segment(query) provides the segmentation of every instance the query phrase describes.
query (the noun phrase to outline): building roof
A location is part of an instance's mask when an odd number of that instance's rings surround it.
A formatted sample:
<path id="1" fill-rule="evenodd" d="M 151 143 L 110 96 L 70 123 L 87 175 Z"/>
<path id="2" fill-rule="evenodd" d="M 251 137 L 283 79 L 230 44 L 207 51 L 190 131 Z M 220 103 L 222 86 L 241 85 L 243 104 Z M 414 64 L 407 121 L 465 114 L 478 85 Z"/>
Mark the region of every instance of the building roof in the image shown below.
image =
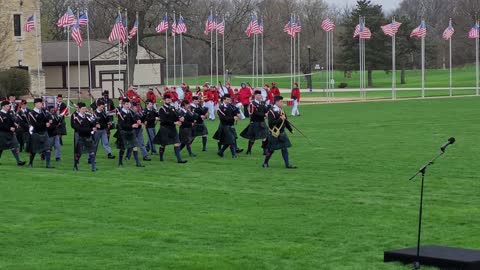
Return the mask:
<path id="1" fill-rule="evenodd" d="M 50 41 L 42 43 L 42 63 L 67 63 L 68 42 L 66 41 Z M 105 40 L 90 40 L 90 53 L 91 59 L 93 59 L 109 50 L 110 49 L 117 46 L 116 44 L 112 44 Z M 75 42 L 70 41 L 70 62 L 78 62 L 78 57 L 77 46 Z M 87 41 L 85 41 L 80 49 L 80 62 L 88 62 L 88 46 Z M 164 58 L 159 55 L 158 56 L 160 58 Z"/>

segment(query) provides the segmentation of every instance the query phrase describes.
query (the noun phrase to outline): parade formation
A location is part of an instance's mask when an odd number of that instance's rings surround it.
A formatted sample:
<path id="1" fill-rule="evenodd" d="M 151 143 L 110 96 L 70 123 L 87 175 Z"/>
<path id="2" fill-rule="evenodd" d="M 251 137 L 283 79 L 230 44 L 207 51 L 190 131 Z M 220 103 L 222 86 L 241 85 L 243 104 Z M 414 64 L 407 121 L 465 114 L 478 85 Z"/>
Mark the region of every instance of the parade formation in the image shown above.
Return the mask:
<path id="1" fill-rule="evenodd" d="M 285 130 L 294 132 L 283 108 L 283 97 L 273 81 L 271 88 L 268 84 L 261 90 L 254 90 L 245 83 L 241 83 L 241 90 L 233 89 L 229 83 L 219 87 L 205 83 L 202 90 L 197 86 L 195 93 L 191 92 L 188 85 L 182 82 L 181 87 L 164 87 L 163 92 L 156 88 L 157 96 L 151 87 L 147 90 L 145 101 L 132 84 L 126 92 L 119 90 L 123 95 L 118 100 L 118 107 L 109 96 L 109 91 L 103 91 L 102 96 L 88 105 L 81 101 L 74 105 L 74 112 L 69 112 L 69 107 L 64 102 L 61 93 L 56 97 L 53 105 L 41 98 L 35 98 L 30 109 L 26 100 L 16 101 L 16 97 L 12 95 L 1 102 L 0 119 L 0 158 L 3 150 L 10 150 L 15 158 L 18 166 L 34 167 L 34 161 L 37 154 L 45 161 L 45 167 L 49 169 L 55 168 L 52 162 L 52 152 L 56 162 L 63 161 L 62 145 L 66 138 L 73 139 L 73 171 L 80 171 L 80 159 L 85 153 L 92 172 L 97 171 L 97 156 L 100 144 L 105 152 L 107 159 L 118 159 L 118 167 L 124 166 L 124 160 L 134 159 L 136 167 L 145 167 L 144 162 L 152 161 L 152 156 L 159 155 L 159 161 L 164 162 L 165 153 L 171 144 L 178 163 L 183 164 L 188 162 L 181 156 L 196 157 L 192 150 L 192 146 L 196 138 L 201 138 L 202 152 L 206 152 L 209 133 L 206 122 L 219 118 L 219 126 L 211 137 L 218 141 L 217 156 L 224 158 L 226 149 L 230 150 L 232 158 L 236 158 L 244 151 L 239 146 L 236 124 L 240 120 L 249 120 L 249 124 L 239 135 L 247 140 L 246 155 L 252 155 L 252 149 L 256 141 L 260 141 L 265 158 L 262 167 L 267 168 L 273 152 L 280 149 L 287 169 L 297 168 L 289 162 L 288 149 L 292 146 Z M 299 115 L 298 108 L 300 93 L 295 82 L 290 98 L 296 102 L 296 109 L 292 112 L 292 116 Z M 20 159 L 20 152 L 26 152 L 30 155 L 28 163 Z M 66 117 L 70 117 L 70 124 L 73 134 L 67 134 Z M 114 142 L 119 156 L 115 156 L 111 146 Z M 157 104 L 157 98 L 162 100 L 162 104 Z"/>

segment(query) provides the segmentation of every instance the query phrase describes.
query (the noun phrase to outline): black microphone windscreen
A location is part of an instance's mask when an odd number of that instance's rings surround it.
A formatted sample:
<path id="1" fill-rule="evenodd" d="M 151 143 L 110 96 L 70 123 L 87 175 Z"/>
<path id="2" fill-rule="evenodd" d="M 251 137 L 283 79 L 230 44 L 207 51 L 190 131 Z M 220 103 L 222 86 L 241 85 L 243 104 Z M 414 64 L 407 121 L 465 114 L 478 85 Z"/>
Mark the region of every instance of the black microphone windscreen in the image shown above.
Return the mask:
<path id="1" fill-rule="evenodd" d="M 449 143 L 452 144 L 455 142 L 455 138 L 453 137 L 452 137 L 448 139 Z"/>

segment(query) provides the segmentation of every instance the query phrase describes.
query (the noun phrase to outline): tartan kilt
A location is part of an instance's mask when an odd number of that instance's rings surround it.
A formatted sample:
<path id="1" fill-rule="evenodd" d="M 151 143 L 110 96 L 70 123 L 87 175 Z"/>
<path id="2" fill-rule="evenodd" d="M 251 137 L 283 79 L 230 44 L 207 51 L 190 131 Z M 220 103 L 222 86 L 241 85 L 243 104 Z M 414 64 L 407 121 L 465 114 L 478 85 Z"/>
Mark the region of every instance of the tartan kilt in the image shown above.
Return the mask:
<path id="1" fill-rule="evenodd" d="M 39 134 L 40 133 L 35 133 L 31 134 L 30 141 L 29 145 L 30 145 L 29 149 L 30 153 L 41 153 L 47 151 L 51 149 L 50 140 L 47 132 L 46 132 Z"/>
<path id="2" fill-rule="evenodd" d="M 136 136 L 135 135 L 133 130 L 130 131 L 120 130 L 116 132 L 116 136 L 117 140 L 116 141 L 116 145 L 118 149 L 128 149 L 133 148 L 138 146 L 138 141 Z"/>
<path id="3" fill-rule="evenodd" d="M 194 139 L 193 132 L 193 128 L 180 128 L 179 137 L 180 143 L 188 145 L 192 143 Z"/>
<path id="4" fill-rule="evenodd" d="M 250 122 L 250 123 L 240 134 L 240 136 L 246 139 L 252 140 L 256 140 L 263 139 L 267 138 L 268 132 L 267 126 L 266 126 L 265 122 Z"/>
<path id="5" fill-rule="evenodd" d="M 201 136 L 208 135 L 208 131 L 207 126 L 203 123 L 201 124 L 194 124 L 193 128 L 193 136 L 196 137 Z"/>
<path id="6" fill-rule="evenodd" d="M 237 136 L 236 131 L 234 126 L 229 126 L 220 124 L 218 129 L 215 134 L 214 133 L 213 139 L 217 140 L 223 145 L 228 145 L 235 144 L 236 142 Z"/>
<path id="7" fill-rule="evenodd" d="M 58 128 L 58 134 L 61 135 L 67 135 L 67 131 L 64 119 L 62 122 L 62 126 Z"/>
<path id="8" fill-rule="evenodd" d="M 161 125 L 159 130 L 153 140 L 154 144 L 163 145 L 179 144 L 180 142 L 179 135 L 177 131 L 176 126 L 163 126 Z"/>
<path id="9" fill-rule="evenodd" d="M 19 145 L 15 133 L 11 132 L 6 132 L 2 131 L 1 133 L 0 131 L 0 150 L 8 150 L 18 148 Z"/>
<path id="10" fill-rule="evenodd" d="M 96 151 L 96 147 L 94 139 L 93 139 L 91 135 L 90 137 L 79 137 L 76 143 L 75 149 L 75 153 L 82 154 L 88 154 Z"/>
<path id="11" fill-rule="evenodd" d="M 277 137 L 275 137 L 271 134 L 268 135 L 267 140 L 266 146 L 268 150 L 279 150 L 285 148 L 289 148 L 292 146 L 290 141 L 286 133 L 287 132 L 281 132 L 279 136 Z"/>

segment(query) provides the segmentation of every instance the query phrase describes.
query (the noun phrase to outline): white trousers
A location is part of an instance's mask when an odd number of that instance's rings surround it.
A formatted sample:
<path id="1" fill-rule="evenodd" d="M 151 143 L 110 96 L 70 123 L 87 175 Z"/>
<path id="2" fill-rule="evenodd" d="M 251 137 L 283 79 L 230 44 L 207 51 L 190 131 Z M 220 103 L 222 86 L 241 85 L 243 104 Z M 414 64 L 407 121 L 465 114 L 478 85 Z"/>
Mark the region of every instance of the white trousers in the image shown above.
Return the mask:
<path id="1" fill-rule="evenodd" d="M 206 103 L 205 101 L 205 105 L 208 109 L 209 117 L 210 120 L 215 120 L 215 109 L 213 101 L 207 101 Z"/>
<path id="2" fill-rule="evenodd" d="M 299 108 L 298 110 L 299 104 L 300 103 L 296 100 L 293 101 L 293 106 L 292 110 L 291 115 L 294 116 L 300 115 Z"/>
<path id="3" fill-rule="evenodd" d="M 243 112 L 243 107 L 242 103 L 238 103 L 234 106 L 239 109 L 241 116 L 240 118 L 243 120 L 246 118 Z"/>

